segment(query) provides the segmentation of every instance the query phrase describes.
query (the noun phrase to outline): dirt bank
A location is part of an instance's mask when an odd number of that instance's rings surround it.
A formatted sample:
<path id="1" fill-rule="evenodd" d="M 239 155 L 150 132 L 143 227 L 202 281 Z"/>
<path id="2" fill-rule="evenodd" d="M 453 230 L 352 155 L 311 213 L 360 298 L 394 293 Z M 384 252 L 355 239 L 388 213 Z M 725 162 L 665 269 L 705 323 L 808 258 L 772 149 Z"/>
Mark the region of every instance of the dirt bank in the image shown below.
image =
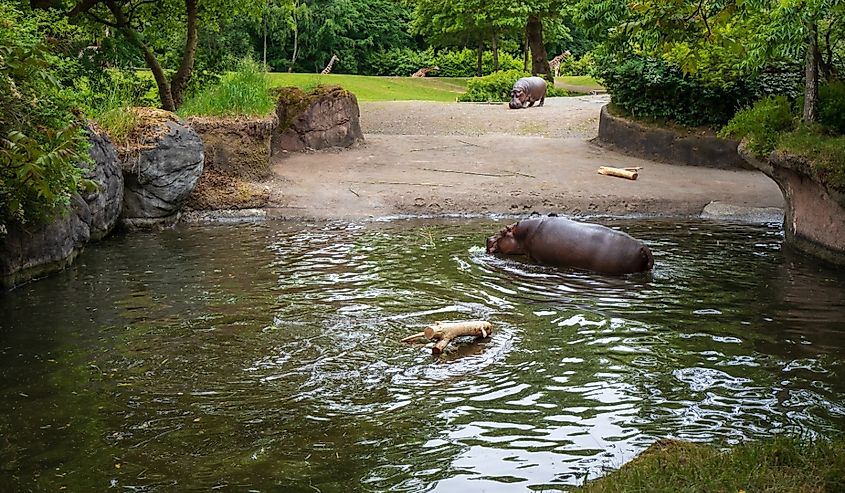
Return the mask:
<path id="1" fill-rule="evenodd" d="M 325 218 L 350 218 L 404 214 L 524 214 L 532 211 L 583 214 L 697 215 L 713 200 L 739 207 L 783 207 L 783 198 L 775 183 L 757 171 L 735 171 L 662 164 L 629 157 L 600 148 L 586 140 L 596 135 L 600 108 L 609 98 L 605 95 L 549 99 L 544 107 L 510 111 L 503 105 L 415 102 L 362 103 L 361 120 L 367 143 L 352 150 L 293 154 L 274 158 L 270 216 Z M 600 166 L 643 167 L 636 182 L 596 174 L 596 169 Z"/>

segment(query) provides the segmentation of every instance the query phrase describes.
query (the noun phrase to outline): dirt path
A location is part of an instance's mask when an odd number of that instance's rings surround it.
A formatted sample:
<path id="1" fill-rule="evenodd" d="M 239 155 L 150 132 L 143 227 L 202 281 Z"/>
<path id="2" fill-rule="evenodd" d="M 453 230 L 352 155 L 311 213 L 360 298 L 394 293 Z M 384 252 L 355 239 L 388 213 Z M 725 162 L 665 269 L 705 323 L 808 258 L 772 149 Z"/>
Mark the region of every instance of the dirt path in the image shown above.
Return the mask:
<path id="1" fill-rule="evenodd" d="M 414 102 L 362 103 L 361 120 L 367 143 L 351 150 L 297 154 L 274 158 L 273 167 L 277 177 L 273 184 L 271 215 L 288 217 L 347 218 L 404 214 L 424 215 L 550 212 L 573 214 L 602 214 L 699 215 L 708 203 L 716 201 L 742 207 L 783 207 L 783 198 L 776 184 L 757 171 L 732 171 L 663 164 L 629 157 L 600 148 L 586 140 L 596 135 L 600 107 L 608 101 L 605 95 L 549 99 L 544 107 L 513 111 L 501 105 Z M 634 181 L 597 175 L 596 170 L 601 165 L 622 167 L 641 166 L 640 179 Z"/>

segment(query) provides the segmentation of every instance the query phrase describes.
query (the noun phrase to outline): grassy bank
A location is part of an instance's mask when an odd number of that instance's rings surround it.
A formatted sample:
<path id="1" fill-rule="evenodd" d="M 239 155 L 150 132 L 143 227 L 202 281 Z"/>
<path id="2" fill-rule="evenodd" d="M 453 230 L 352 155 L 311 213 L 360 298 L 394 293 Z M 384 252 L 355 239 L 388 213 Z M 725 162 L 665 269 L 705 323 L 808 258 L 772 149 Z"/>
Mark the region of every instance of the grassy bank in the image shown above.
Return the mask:
<path id="1" fill-rule="evenodd" d="M 764 441 L 741 444 L 725 452 L 708 445 L 669 440 L 658 441 L 635 459 L 618 470 L 571 491 L 580 493 L 641 492 L 716 492 L 735 493 L 739 492 L 798 493 L 831 493 L 845 491 L 845 439 L 841 438 L 831 441 L 804 442 L 790 438 L 776 438 Z"/>
<path id="2" fill-rule="evenodd" d="M 594 91 L 599 92 L 605 91 L 605 88 L 595 79 L 589 76 L 564 76 L 555 78 L 555 86 L 576 93 L 589 93 Z"/>
<path id="3" fill-rule="evenodd" d="M 454 102 L 458 96 L 466 90 L 467 79 L 459 78 L 422 78 L 400 77 L 383 77 L 337 74 L 322 75 L 316 74 L 288 73 L 270 73 L 269 78 L 271 86 L 276 87 L 293 86 L 308 90 L 318 85 L 338 85 L 355 94 L 359 101 L 388 101 L 411 100 Z"/>

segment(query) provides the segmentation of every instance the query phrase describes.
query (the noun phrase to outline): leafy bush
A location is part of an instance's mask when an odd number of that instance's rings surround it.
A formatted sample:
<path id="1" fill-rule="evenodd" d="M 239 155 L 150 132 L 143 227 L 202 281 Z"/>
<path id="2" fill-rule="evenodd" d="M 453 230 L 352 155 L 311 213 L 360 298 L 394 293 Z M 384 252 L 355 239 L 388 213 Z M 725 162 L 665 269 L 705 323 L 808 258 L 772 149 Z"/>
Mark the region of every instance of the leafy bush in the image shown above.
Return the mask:
<path id="1" fill-rule="evenodd" d="M 819 122 L 830 131 L 836 134 L 845 135 L 845 82 L 841 81 L 833 81 L 819 87 L 819 103 L 818 112 Z"/>
<path id="2" fill-rule="evenodd" d="M 782 134 L 778 140 L 777 148 L 789 154 L 806 158 L 810 163 L 814 173 L 819 181 L 841 191 L 845 191 L 845 135 L 835 136 L 828 135 L 820 129 L 810 126 L 802 125 L 793 131 Z"/>
<path id="3" fill-rule="evenodd" d="M 763 70 L 759 73 L 750 77 L 748 81 L 749 87 L 755 101 L 769 96 L 784 95 L 791 101 L 793 101 L 800 97 L 803 93 L 804 88 L 803 83 L 804 81 L 803 66 L 792 64 L 780 64 L 770 66 Z"/>
<path id="4" fill-rule="evenodd" d="M 531 75 L 520 70 L 508 70 L 494 73 L 486 76 L 470 79 L 467 84 L 467 91 L 462 95 L 457 100 L 465 102 L 495 102 L 508 101 L 514 84 L 519 78 Z"/>
<path id="5" fill-rule="evenodd" d="M 668 120 L 692 127 L 704 125 L 721 126 L 732 118 L 738 108 L 749 105 L 757 98 L 755 90 L 748 81 L 740 80 L 717 85 L 701 81 L 690 75 L 685 75 L 680 68 L 658 59 L 632 56 L 623 59 L 612 57 L 603 58 L 598 65 L 598 74 L 611 94 L 615 104 L 633 116 Z"/>
<path id="6" fill-rule="evenodd" d="M 440 70 L 428 73 L 428 76 L 455 77 L 471 77 L 476 76 L 477 68 L 477 51 L 468 49 L 447 51 L 435 54 L 433 50 L 417 51 L 407 48 L 401 49 L 395 48 L 387 51 L 371 53 L 367 59 L 367 72 L 372 75 L 393 76 L 409 76 L 421 68 L 438 66 Z M 499 52 L 499 69 L 503 71 L 508 70 L 523 70 L 523 61 L 506 52 Z M 482 58 L 482 71 L 486 74 L 493 74 L 493 59 L 491 51 L 485 51 Z"/>
<path id="7" fill-rule="evenodd" d="M 776 96 L 760 100 L 751 107 L 739 111 L 718 134 L 723 137 L 732 137 L 738 139 L 746 139 L 748 148 L 752 153 L 758 156 L 766 156 L 775 149 L 781 132 L 788 131 L 794 128 L 794 119 L 789 101 L 783 96 Z"/>
<path id="8" fill-rule="evenodd" d="M 373 75 L 386 76 L 409 76 L 421 68 L 435 66 L 433 50 L 418 51 L 407 48 L 394 48 L 387 51 L 369 53 L 367 59 L 368 72 Z M 440 75 L 436 73 L 430 73 L 431 76 Z"/>
<path id="9" fill-rule="evenodd" d="M 595 61 L 591 53 L 586 53 L 580 58 L 576 59 L 575 56 L 568 56 L 562 60 L 560 67 L 559 75 L 564 76 L 569 76 L 592 75 L 596 69 Z"/>
<path id="10" fill-rule="evenodd" d="M 446 77 L 472 77 L 477 75 L 477 51 L 468 49 L 458 51 L 449 51 L 439 54 L 435 59 L 435 64 L 440 67 L 440 71 L 436 75 Z M 499 71 L 523 70 L 523 61 L 505 52 L 499 52 Z M 489 75 L 493 73 L 493 58 L 491 52 L 485 51 L 482 57 L 482 72 Z"/>
<path id="11" fill-rule="evenodd" d="M 0 124 L 0 235 L 11 222 L 21 224 L 48 220 L 66 209 L 72 195 L 83 182 L 82 177 L 83 170 L 75 165 L 87 161 L 88 141 L 78 122 L 69 93 L 58 82 L 61 76 L 56 67 L 60 57 L 48 51 L 42 39 L 44 35 L 39 30 L 39 15 L 24 15 L 9 3 L 0 3 Z"/>
<path id="12" fill-rule="evenodd" d="M 209 116 L 266 116 L 274 109 L 275 103 L 270 93 L 270 88 L 267 74 L 263 72 L 258 64 L 251 60 L 244 60 L 237 71 L 223 76 L 218 84 L 197 93 L 186 100 L 178 112 L 182 116 L 196 115 Z"/>

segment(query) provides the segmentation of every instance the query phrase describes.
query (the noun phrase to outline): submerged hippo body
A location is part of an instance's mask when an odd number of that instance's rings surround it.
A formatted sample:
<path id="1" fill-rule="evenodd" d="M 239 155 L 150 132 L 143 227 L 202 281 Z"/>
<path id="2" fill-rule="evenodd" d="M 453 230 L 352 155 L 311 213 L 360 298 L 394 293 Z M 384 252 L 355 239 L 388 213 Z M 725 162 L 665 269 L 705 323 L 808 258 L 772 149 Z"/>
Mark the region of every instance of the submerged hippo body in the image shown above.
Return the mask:
<path id="1" fill-rule="evenodd" d="M 543 106 L 547 90 L 547 85 L 545 80 L 539 77 L 534 76 L 521 78 L 516 81 L 511 92 L 511 99 L 509 105 L 510 109 L 516 109 L 523 108 L 527 106 L 533 106 L 535 102 L 539 102 L 539 106 Z"/>
<path id="2" fill-rule="evenodd" d="M 570 267 L 610 274 L 621 274 L 647 271 L 653 267 L 653 257 L 651 251 L 645 244 L 625 233 L 595 224 L 577 222 L 560 217 L 551 216 L 526 219 L 505 227 L 487 240 L 487 252 L 528 256 L 533 260 L 541 264 L 563 267 Z"/>

